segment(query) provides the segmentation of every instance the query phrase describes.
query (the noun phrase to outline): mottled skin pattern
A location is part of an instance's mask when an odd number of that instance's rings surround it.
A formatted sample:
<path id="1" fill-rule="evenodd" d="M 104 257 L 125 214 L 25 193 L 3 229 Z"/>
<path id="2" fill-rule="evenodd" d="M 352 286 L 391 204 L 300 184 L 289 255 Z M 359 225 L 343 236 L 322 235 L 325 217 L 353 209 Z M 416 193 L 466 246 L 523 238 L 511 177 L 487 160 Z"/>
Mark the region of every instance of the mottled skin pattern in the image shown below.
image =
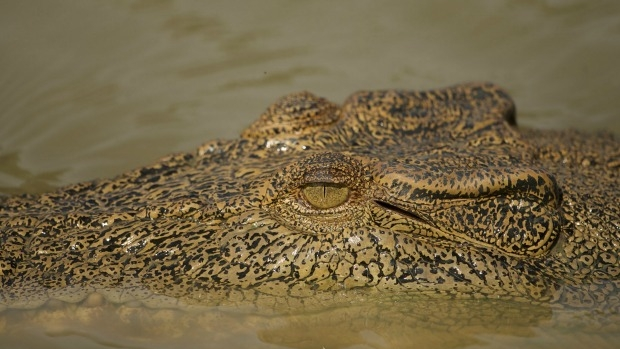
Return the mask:
<path id="1" fill-rule="evenodd" d="M 354 93 L 341 107 L 309 93 L 292 94 L 277 101 L 237 140 L 208 142 L 195 152 L 169 156 L 152 165 L 114 178 L 72 185 L 47 194 L 12 197 L 3 201 L 0 210 L 0 304 L 9 307 L 37 307 L 51 298 L 75 303 L 96 291 L 117 302 L 158 294 L 208 303 L 265 297 L 306 299 L 352 292 L 386 293 L 400 291 L 545 302 L 566 306 L 618 308 L 620 221 L 620 140 L 616 135 L 520 130 L 515 126 L 515 105 L 504 91 L 493 84 L 466 84 L 425 92 L 390 90 Z"/>

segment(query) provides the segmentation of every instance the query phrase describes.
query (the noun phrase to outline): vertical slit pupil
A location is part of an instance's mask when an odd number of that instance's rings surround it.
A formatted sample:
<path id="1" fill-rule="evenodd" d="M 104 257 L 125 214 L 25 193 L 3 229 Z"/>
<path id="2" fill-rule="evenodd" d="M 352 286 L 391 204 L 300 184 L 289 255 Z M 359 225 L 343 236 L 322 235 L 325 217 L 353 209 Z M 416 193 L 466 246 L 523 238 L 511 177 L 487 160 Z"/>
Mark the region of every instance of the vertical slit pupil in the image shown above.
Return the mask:
<path id="1" fill-rule="evenodd" d="M 301 188 L 302 198 L 313 207 L 317 209 L 327 209 L 336 207 L 341 205 L 347 201 L 349 197 L 350 191 L 348 187 L 339 183 L 318 182 L 316 183 L 310 183 Z"/>

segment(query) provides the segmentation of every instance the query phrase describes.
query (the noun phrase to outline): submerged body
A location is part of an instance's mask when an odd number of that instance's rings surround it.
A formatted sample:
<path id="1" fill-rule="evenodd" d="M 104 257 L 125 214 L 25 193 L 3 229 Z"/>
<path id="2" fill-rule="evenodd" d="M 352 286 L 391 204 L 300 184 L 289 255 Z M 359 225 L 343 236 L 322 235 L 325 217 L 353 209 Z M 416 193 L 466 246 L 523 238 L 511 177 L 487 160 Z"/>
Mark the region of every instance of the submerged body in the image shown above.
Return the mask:
<path id="1" fill-rule="evenodd" d="M 193 153 L 172 155 L 150 166 L 107 180 L 98 180 L 66 187 L 52 193 L 5 198 L 0 207 L 0 305 L 7 307 L 37 307 L 51 299 L 76 303 L 96 292 L 114 301 L 145 300 L 156 294 L 205 304 L 242 301 L 322 298 L 342 295 L 342 291 L 381 293 L 406 292 L 511 299 L 558 304 L 569 307 L 602 307 L 616 312 L 619 306 L 620 268 L 618 264 L 620 236 L 620 138 L 609 134 L 589 135 L 571 131 L 562 132 L 521 130 L 516 127 L 513 103 L 503 90 L 492 84 L 465 84 L 439 90 L 420 92 L 393 90 L 354 93 L 341 107 L 308 93 L 291 94 L 278 101 L 236 140 L 208 142 Z"/>

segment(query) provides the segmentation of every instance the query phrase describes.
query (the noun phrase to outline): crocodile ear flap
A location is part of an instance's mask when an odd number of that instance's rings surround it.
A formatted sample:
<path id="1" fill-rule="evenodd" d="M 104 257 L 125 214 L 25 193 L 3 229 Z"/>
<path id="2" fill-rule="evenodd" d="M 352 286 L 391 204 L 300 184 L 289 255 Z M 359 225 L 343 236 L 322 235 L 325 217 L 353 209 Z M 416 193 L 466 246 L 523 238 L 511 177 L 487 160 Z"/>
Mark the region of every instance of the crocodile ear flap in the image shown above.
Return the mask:
<path id="1" fill-rule="evenodd" d="M 318 129 L 329 127 L 340 119 L 340 107 L 337 105 L 323 98 L 318 97 L 308 92 L 300 92 L 287 95 L 283 97 L 270 106 L 260 117 L 256 122 L 242 132 L 241 138 L 286 138 L 292 136 L 297 136 L 314 132 Z"/>

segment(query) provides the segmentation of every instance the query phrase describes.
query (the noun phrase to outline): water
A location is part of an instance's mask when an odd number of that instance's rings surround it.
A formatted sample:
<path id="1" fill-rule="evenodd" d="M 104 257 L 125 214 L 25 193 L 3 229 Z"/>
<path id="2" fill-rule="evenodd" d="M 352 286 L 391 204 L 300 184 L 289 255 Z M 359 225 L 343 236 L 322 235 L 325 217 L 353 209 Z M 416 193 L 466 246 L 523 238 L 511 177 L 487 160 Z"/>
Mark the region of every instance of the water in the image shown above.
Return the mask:
<path id="1" fill-rule="evenodd" d="M 339 102 L 358 89 L 439 87 L 470 80 L 490 80 L 506 88 L 517 102 L 519 124 L 539 128 L 573 128 L 620 132 L 620 98 L 616 97 L 620 88 L 620 3 L 613 1 L 402 1 L 386 4 L 368 1 L 342 2 L 315 1 L 311 3 L 279 1 L 236 3 L 225 1 L 198 2 L 165 0 L 111 1 L 104 2 L 69 0 L 61 2 L 27 1 L 0 1 L 0 193 L 39 192 L 70 183 L 113 175 L 149 163 L 170 152 L 190 150 L 212 138 L 234 138 L 276 98 L 292 91 L 307 90 Z M 151 331 L 138 340 L 140 323 L 119 321 L 125 313 L 112 306 L 96 307 L 98 314 L 85 321 L 83 310 L 70 311 L 61 307 L 38 311 L 5 313 L 0 322 L 7 331 L 0 347 L 175 347 L 179 345 L 211 347 L 241 346 L 305 348 L 359 348 L 410 347 L 413 341 L 423 347 L 551 347 L 581 347 L 585 341 L 593 347 L 615 347 L 618 335 L 564 330 L 549 324 L 558 315 L 549 310 L 517 325 L 497 329 L 484 320 L 469 325 L 467 316 L 456 317 L 461 329 L 451 336 L 446 328 L 420 327 L 406 312 L 389 312 L 391 321 L 379 321 L 375 309 L 337 308 L 330 313 L 266 315 L 212 308 L 184 318 L 205 317 L 203 326 L 190 326 L 162 315 L 150 315 L 171 328 L 155 341 Z M 505 313 L 509 323 L 524 317 L 509 311 L 494 314 L 492 324 Z M 476 303 L 468 311 L 480 309 Z"/>
<path id="2" fill-rule="evenodd" d="M 441 299 L 414 296 L 414 297 L 353 302 L 337 306 L 304 311 L 295 309 L 270 312 L 266 308 L 256 309 L 245 307 L 211 307 L 186 310 L 172 309 L 153 309 L 135 305 L 114 305 L 89 302 L 85 305 L 70 305 L 52 304 L 42 309 L 26 311 L 8 310 L 0 316 L 1 346 L 8 348 L 210 348 L 364 348 L 512 348 L 516 347 L 539 348 L 582 348 L 586 345 L 597 348 L 616 348 L 619 337 L 617 319 L 608 321 L 602 328 L 598 322 L 593 326 L 587 313 L 562 313 L 544 306 L 493 300 Z"/>

